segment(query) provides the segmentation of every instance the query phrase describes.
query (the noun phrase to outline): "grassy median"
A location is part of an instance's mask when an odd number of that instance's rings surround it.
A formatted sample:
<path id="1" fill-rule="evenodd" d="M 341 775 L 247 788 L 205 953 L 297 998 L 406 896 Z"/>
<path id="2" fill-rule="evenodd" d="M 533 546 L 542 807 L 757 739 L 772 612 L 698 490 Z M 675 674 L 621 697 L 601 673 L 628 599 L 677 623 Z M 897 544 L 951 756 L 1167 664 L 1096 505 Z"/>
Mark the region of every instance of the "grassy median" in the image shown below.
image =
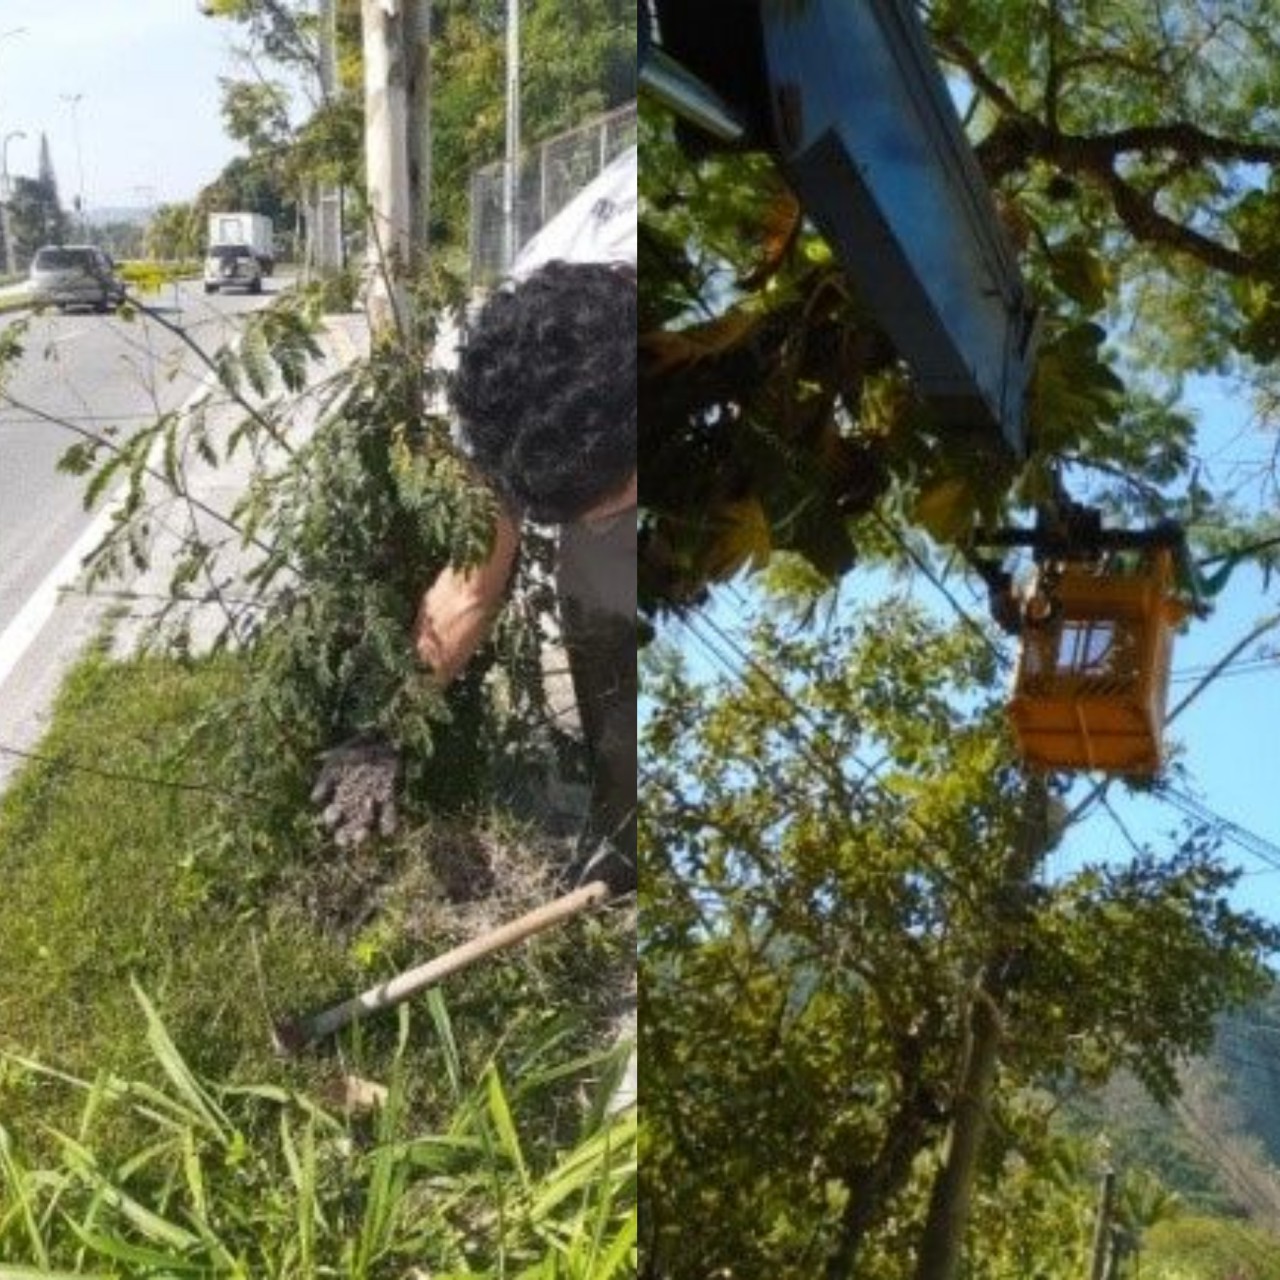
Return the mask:
<path id="1" fill-rule="evenodd" d="M 391 1016 L 284 1063 L 271 1048 L 272 1017 L 325 1006 L 485 927 L 517 906 L 511 894 L 540 892 L 534 833 L 512 828 L 500 814 L 467 815 L 369 853 L 341 857 L 302 821 L 297 847 L 233 848 L 209 821 L 215 805 L 225 802 L 219 727 L 210 714 L 236 690 L 242 658 L 184 663 L 156 657 L 121 663 L 95 652 L 70 675 L 47 735 L 0 802 L 0 1261 L 39 1265 L 60 1255 L 54 1214 L 42 1241 L 4 1213 L 5 1185 L 37 1197 L 68 1176 L 66 1139 L 93 1153 L 80 1191 L 95 1195 L 92 1169 L 134 1168 L 134 1156 L 190 1124 L 184 1143 L 202 1144 L 199 1094 L 181 1095 L 158 1130 L 155 1106 L 140 1109 L 118 1085 L 136 1080 L 138 1089 L 173 1090 L 172 1052 L 213 1090 L 249 1088 L 259 1093 L 210 1094 L 251 1151 L 281 1144 L 281 1098 L 312 1098 L 304 1112 L 352 1135 L 352 1081 L 385 1105 L 376 1126 L 389 1142 L 490 1117 L 462 1148 L 522 1181 L 540 1160 L 559 1170 L 583 1114 L 581 1101 L 615 1064 L 584 1061 L 606 1041 L 608 1015 L 633 948 L 627 927 L 609 912 L 452 979 L 443 998 L 417 1000 L 404 1021 Z M 275 1176 L 280 1196 L 318 1195 L 296 1185 L 297 1153 L 287 1143 L 253 1178 Z M 118 1238 L 128 1249 L 152 1245 L 144 1216 L 125 1213 Z M 181 1188 L 149 1181 L 141 1163 L 130 1195 L 176 1197 Z M 609 1215 L 624 1211 L 613 1152 Z M 407 1187 L 424 1174 L 411 1160 L 398 1175 Z M 133 1260 L 128 1275 L 159 1274 Z"/>

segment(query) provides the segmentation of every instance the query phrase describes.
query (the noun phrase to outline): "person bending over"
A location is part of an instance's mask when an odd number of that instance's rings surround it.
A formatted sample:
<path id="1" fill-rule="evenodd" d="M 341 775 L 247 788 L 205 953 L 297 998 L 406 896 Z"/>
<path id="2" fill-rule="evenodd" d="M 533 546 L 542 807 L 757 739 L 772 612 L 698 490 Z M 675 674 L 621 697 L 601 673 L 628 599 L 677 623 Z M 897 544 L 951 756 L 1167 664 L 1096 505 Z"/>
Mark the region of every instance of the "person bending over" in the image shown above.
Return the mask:
<path id="1" fill-rule="evenodd" d="M 448 569 L 427 589 L 418 612 L 415 641 L 418 656 L 445 684 L 457 677 L 487 635 L 507 591 L 525 520 L 560 526 L 556 583 L 562 633 L 592 770 L 591 804 L 574 878 L 606 880 L 619 894 L 635 887 L 636 843 L 636 287 L 634 270 L 616 264 L 552 262 L 488 299 L 464 343 L 452 393 L 464 445 L 479 473 L 494 489 L 501 509 L 488 561 L 473 570 Z M 350 845 L 394 826 L 393 777 L 354 820 L 335 794 L 342 784 L 323 777 L 316 798 L 333 799 L 325 820 Z"/>

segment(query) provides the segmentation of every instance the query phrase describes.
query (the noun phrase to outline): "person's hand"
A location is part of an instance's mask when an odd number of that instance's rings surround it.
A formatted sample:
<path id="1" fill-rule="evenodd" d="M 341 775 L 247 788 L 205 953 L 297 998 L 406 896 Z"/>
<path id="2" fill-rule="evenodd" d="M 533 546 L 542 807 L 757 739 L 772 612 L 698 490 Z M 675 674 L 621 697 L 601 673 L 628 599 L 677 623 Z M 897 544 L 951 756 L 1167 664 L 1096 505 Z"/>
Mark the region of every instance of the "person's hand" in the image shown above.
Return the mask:
<path id="1" fill-rule="evenodd" d="M 357 736 L 322 754 L 322 765 L 310 798 L 313 804 L 325 806 L 319 819 L 340 849 L 356 849 L 377 835 L 385 838 L 394 835 L 398 827 L 397 791 L 403 764 L 396 748 L 379 736 L 366 733 Z"/>

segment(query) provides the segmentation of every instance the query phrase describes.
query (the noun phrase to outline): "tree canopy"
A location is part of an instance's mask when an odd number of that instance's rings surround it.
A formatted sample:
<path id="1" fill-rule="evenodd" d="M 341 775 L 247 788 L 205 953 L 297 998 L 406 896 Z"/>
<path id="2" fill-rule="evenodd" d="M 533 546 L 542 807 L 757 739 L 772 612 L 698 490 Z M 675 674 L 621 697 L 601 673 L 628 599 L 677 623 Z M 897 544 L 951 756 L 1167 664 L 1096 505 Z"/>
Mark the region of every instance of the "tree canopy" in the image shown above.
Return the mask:
<path id="1" fill-rule="evenodd" d="M 1125 864 L 1092 862 L 1056 881 L 1044 877 L 1044 857 L 1061 825 L 1062 806 L 1020 772 L 1004 732 L 992 648 L 969 628 L 944 629 L 907 601 L 893 598 L 854 623 L 838 622 L 816 633 L 779 622 L 771 601 L 740 641 L 707 618 L 691 625 L 727 671 L 702 679 L 664 649 L 650 659 L 640 807 L 643 858 L 641 1047 L 647 1076 L 643 1169 L 654 1277 L 924 1277 L 928 1240 L 944 1236 L 936 1222 L 955 1200 L 944 1173 L 967 1109 L 984 1110 L 960 1227 L 974 1242 L 972 1275 L 1077 1274 L 1088 1243 L 1071 1194 L 1052 1207 L 1053 1167 L 1062 1155 L 1045 1089 L 1066 1081 L 1098 1084 L 1125 1067 L 1161 1099 L 1174 1094 L 1178 1061 L 1209 1046 L 1215 1010 L 1258 994 L 1269 981 L 1263 958 L 1280 933 L 1223 901 L 1234 878 L 1199 834 L 1161 856 L 1147 849 Z M 985 1084 L 974 1067 L 981 1046 L 991 1051 Z M 1061 1209 L 1068 1226 L 1034 1224 Z M 696 1240 L 687 1230 L 692 1205 L 698 1208 Z"/>
<path id="2" fill-rule="evenodd" d="M 1264 426 L 1274 418 L 1276 361 L 1280 353 L 1280 170 L 1276 126 L 1277 5 L 1265 0 L 1222 6 L 1141 0 L 938 0 L 923 7 L 934 50 L 965 111 L 967 128 L 1044 319 L 1030 400 L 1031 458 L 1024 467 L 999 466 L 929 420 L 890 344 L 765 158 L 690 143 L 657 108 L 644 111 L 642 186 L 642 380 L 645 528 L 641 591 L 650 609 L 678 605 L 777 547 L 798 550 L 823 572 L 837 577 L 877 540 L 860 519 L 876 509 L 923 527 L 944 543 L 961 539 L 975 522 L 1045 497 L 1052 468 L 1067 466 L 1127 516 L 1192 514 L 1206 526 L 1229 519 L 1229 503 L 1197 482 L 1194 425 L 1178 407 L 1182 381 L 1192 373 L 1231 372 L 1256 394 Z"/>
<path id="3" fill-rule="evenodd" d="M 360 7 L 358 0 L 336 0 L 338 84 L 327 101 L 318 91 L 319 31 L 314 6 L 301 0 L 209 0 L 205 11 L 237 24 L 245 36 L 246 75 L 223 81 L 223 110 L 230 136 L 245 142 L 251 160 L 296 194 L 309 182 L 337 182 L 357 190 L 362 186 L 363 106 Z M 475 167 L 502 158 L 504 133 L 505 0 L 436 0 L 431 4 L 432 116 L 432 239 L 438 246 L 464 250 L 467 244 L 469 177 Z M 635 11 L 617 0 L 602 4 L 578 0 L 522 0 L 521 129 L 527 144 L 581 124 L 586 118 L 635 97 Z"/>

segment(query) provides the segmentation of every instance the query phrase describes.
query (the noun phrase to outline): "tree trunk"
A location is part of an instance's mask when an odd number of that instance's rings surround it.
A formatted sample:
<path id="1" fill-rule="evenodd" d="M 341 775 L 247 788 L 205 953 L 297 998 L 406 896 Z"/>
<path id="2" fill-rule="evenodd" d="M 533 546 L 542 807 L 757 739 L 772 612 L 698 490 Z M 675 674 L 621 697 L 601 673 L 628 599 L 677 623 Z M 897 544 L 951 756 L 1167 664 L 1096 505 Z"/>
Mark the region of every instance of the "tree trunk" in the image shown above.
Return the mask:
<path id="1" fill-rule="evenodd" d="M 934 1182 L 916 1265 L 915 1280 L 954 1280 L 959 1267 L 982 1146 L 987 1131 L 1002 1038 L 1001 1007 L 1015 979 L 1020 929 L 1026 914 L 1031 880 L 1048 844 L 1048 793 L 1044 778 L 1034 774 L 1028 778 L 1022 829 L 1015 848 L 1010 851 L 1001 891 L 1001 902 L 994 914 L 994 950 L 973 993 L 968 1014 L 968 1039 L 944 1162 Z"/>
<path id="2" fill-rule="evenodd" d="M 969 1013 L 968 1048 L 956 1100 L 944 1163 L 932 1187 L 929 1208 L 918 1257 L 915 1280 L 952 1280 L 958 1268 L 982 1143 L 986 1135 L 991 1100 L 998 1067 L 1001 1036 L 1001 1020 L 992 995 L 982 987 L 974 993 Z"/>
<path id="3" fill-rule="evenodd" d="M 405 275 L 410 258 L 410 198 L 407 140 L 407 105 L 405 44 L 406 8 L 416 0 L 361 0 L 365 87 L 365 136 L 368 197 L 368 312 L 374 340 L 384 339 L 395 329 L 407 334 Z"/>
<path id="4" fill-rule="evenodd" d="M 854 1280 L 859 1255 L 869 1233 L 884 1216 L 892 1197 L 903 1189 L 909 1180 L 914 1162 L 929 1140 L 931 1127 L 935 1124 L 935 1102 L 918 1091 L 903 1100 L 891 1119 L 873 1164 L 867 1167 L 847 1168 L 841 1171 L 841 1178 L 848 1190 L 849 1199 L 842 1216 L 836 1245 L 828 1256 L 824 1270 L 825 1280 Z"/>

